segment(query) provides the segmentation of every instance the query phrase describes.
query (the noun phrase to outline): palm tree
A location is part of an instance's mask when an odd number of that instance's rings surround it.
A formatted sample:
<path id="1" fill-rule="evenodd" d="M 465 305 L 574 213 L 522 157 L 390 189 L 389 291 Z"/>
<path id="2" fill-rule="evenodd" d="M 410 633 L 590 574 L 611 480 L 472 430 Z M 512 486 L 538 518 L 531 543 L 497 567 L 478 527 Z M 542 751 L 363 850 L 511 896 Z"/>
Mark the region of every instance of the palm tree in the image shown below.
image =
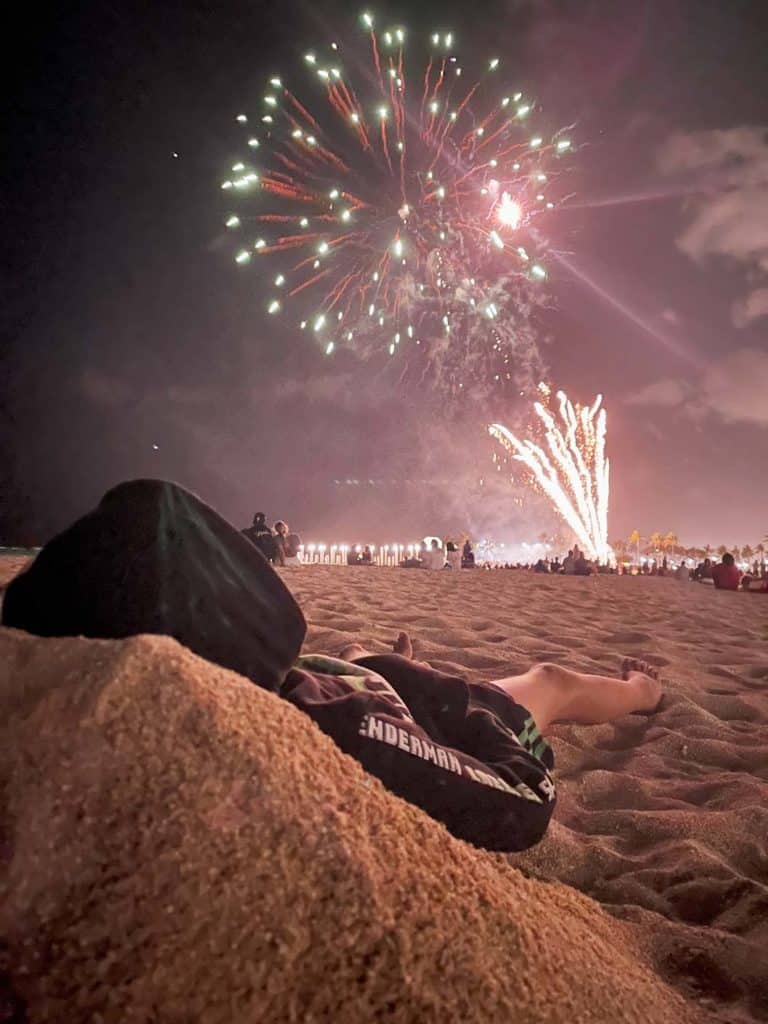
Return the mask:
<path id="1" fill-rule="evenodd" d="M 660 552 L 663 542 L 663 538 L 661 534 L 657 532 L 651 534 L 649 539 L 652 550 L 657 554 Z"/>
<path id="2" fill-rule="evenodd" d="M 666 553 L 667 552 L 675 547 L 679 542 L 679 538 L 675 534 L 670 532 L 663 538 L 662 545 Z"/>
<path id="3" fill-rule="evenodd" d="M 756 554 L 760 556 L 761 563 L 764 562 L 765 544 L 762 542 L 756 545 L 755 550 Z"/>
<path id="4" fill-rule="evenodd" d="M 720 557 L 722 560 L 723 555 L 727 553 L 727 548 L 726 546 L 721 544 L 717 549 L 717 553 Z"/>
<path id="5" fill-rule="evenodd" d="M 740 548 L 736 545 L 731 548 L 731 552 L 736 562 L 740 561 L 741 557 L 741 552 Z"/>
<path id="6" fill-rule="evenodd" d="M 742 557 L 745 561 L 750 562 L 753 558 L 755 553 L 751 546 L 747 543 L 742 549 L 741 553 Z"/>

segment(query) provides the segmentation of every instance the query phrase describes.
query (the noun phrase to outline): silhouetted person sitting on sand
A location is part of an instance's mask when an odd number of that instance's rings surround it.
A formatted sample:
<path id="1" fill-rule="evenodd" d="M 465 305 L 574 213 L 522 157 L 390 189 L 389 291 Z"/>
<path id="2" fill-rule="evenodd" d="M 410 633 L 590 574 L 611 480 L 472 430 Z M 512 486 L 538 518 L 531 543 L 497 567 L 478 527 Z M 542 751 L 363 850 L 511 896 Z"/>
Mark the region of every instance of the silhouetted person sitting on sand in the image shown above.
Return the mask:
<path id="1" fill-rule="evenodd" d="M 475 556 L 469 539 L 467 539 L 464 544 L 462 550 L 462 560 L 461 562 L 462 568 L 475 568 Z"/>
<path id="2" fill-rule="evenodd" d="M 581 551 L 579 551 L 579 556 L 574 558 L 573 574 L 583 576 L 587 576 L 592 574 L 593 568 L 590 562 L 586 559 Z"/>
<path id="3" fill-rule="evenodd" d="M 266 523 L 265 513 L 259 512 L 254 514 L 252 526 L 241 531 L 262 553 L 269 561 L 273 561 L 277 556 L 274 536 L 270 528 Z"/>
<path id="4" fill-rule="evenodd" d="M 413 660 L 409 635 L 401 633 L 391 654 L 376 655 L 353 643 L 341 651 L 345 661 L 318 655 L 298 657 L 307 630 L 304 617 L 281 579 L 253 544 L 200 500 L 178 486 L 160 481 L 133 481 L 110 490 L 97 508 L 47 544 L 27 571 L 10 582 L 3 605 L 3 624 L 41 635 L 122 638 L 144 633 L 170 635 L 200 656 L 236 672 L 293 703 L 390 790 L 422 808 L 460 838 L 492 850 L 513 851 L 528 848 L 544 835 L 554 807 L 553 754 L 542 734 L 552 722 L 602 723 L 633 712 L 649 712 L 657 708 L 662 690 L 653 669 L 641 662 L 625 660 L 620 679 L 580 674 L 553 664 L 537 664 L 524 674 L 486 683 L 448 675 Z"/>
<path id="5" fill-rule="evenodd" d="M 716 589 L 738 590 L 741 577 L 741 572 L 735 564 L 734 556 L 729 553 L 725 553 L 720 564 L 716 565 L 712 568 L 712 576 Z"/>
<path id="6" fill-rule="evenodd" d="M 706 579 L 713 579 L 713 571 L 711 561 L 709 558 L 705 558 L 703 562 L 698 565 L 694 573 L 694 578 L 699 581 Z"/>

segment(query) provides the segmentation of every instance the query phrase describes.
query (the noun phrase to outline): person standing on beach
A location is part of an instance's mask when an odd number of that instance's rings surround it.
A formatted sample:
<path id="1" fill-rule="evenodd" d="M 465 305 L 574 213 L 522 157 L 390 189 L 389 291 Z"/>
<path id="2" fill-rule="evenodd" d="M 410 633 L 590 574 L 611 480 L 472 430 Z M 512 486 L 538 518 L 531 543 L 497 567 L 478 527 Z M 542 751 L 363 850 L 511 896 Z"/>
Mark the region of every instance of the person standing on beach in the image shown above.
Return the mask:
<path id="1" fill-rule="evenodd" d="M 9 584 L 2 609 L 2 624 L 44 636 L 80 636 L 118 639 L 146 633 L 170 636 L 203 658 L 234 671 L 294 704 L 386 787 L 443 823 L 455 836 L 494 851 L 518 851 L 530 847 L 543 837 L 555 806 L 554 756 L 542 733 L 554 722 L 602 723 L 633 712 L 651 713 L 659 703 L 662 690 L 653 670 L 641 662 L 625 660 L 620 679 L 581 674 L 550 663 L 533 665 L 527 672 L 488 683 L 445 674 L 414 660 L 410 636 L 401 632 L 390 654 L 373 654 L 355 643 L 344 648 L 341 660 L 319 655 L 298 656 L 306 633 L 305 619 L 289 591 L 256 546 L 195 496 L 165 481 L 137 480 L 114 487 L 93 510 L 47 544 L 28 569 Z"/>

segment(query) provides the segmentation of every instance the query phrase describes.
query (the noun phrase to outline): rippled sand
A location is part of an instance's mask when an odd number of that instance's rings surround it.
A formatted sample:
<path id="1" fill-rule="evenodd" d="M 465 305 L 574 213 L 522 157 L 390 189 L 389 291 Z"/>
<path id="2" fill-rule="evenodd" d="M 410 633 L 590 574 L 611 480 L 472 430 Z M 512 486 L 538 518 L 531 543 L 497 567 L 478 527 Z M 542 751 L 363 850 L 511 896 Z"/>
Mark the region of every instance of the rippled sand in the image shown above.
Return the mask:
<path id="1" fill-rule="evenodd" d="M 554 578 L 509 571 L 444 573 L 371 568 L 304 567 L 282 570 L 283 578 L 299 599 L 310 625 L 305 650 L 333 653 L 352 639 L 364 642 L 372 651 L 385 651 L 400 628 L 412 632 L 416 656 L 443 670 L 485 680 L 524 670 L 534 660 L 547 660 L 598 674 L 616 673 L 623 655 L 642 657 L 658 667 L 666 685 L 662 709 L 650 717 L 632 716 L 598 727 L 555 726 L 550 734 L 556 757 L 558 803 L 549 833 L 539 846 L 508 861 L 536 880 L 559 881 L 591 897 L 632 932 L 640 956 L 665 981 L 722 1024 L 744 1024 L 768 1019 L 768 696 L 768 596 L 724 592 L 667 579 L 622 577 Z M 7 579 L 25 563 L 0 558 L 0 573 Z"/>
<path id="2" fill-rule="evenodd" d="M 544 577 L 513 571 L 438 573 L 402 570 L 306 567 L 282 571 L 311 623 L 305 649 L 333 652 L 349 639 L 361 639 L 375 651 L 383 650 L 401 627 L 412 631 L 416 655 L 440 669 L 486 680 L 525 670 L 533 660 L 548 660 L 590 673 L 615 674 L 624 655 L 640 656 L 659 668 L 667 691 L 661 711 L 650 717 L 629 716 L 609 725 L 590 727 L 556 726 L 552 730 L 559 798 L 552 827 L 539 847 L 509 860 L 537 877 L 562 881 L 595 898 L 613 915 L 637 923 L 639 935 L 660 975 L 705 1006 L 715 1007 L 721 1022 L 768 1020 L 768 712 L 768 596 L 726 592 L 670 579 L 634 577 Z"/>

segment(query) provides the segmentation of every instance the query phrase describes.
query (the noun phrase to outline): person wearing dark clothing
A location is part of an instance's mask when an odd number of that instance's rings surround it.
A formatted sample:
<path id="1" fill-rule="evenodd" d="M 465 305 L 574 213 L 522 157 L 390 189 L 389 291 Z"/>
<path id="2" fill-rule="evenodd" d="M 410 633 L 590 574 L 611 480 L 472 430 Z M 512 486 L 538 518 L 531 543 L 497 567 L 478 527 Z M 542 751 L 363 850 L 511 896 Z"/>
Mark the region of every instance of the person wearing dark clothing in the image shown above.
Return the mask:
<path id="1" fill-rule="evenodd" d="M 252 526 L 241 531 L 262 553 L 268 561 L 275 561 L 278 556 L 278 552 L 275 542 L 275 538 L 272 531 L 266 523 L 266 518 L 264 513 L 259 512 L 254 515 Z"/>
<path id="2" fill-rule="evenodd" d="M 462 550 L 462 558 L 461 562 L 462 568 L 475 568 L 475 556 L 469 539 L 467 539 L 464 544 Z"/>
<path id="3" fill-rule="evenodd" d="M 454 835 L 490 850 L 515 851 L 529 847 L 543 836 L 554 808 L 553 756 L 541 733 L 552 721 L 603 722 L 632 711 L 654 709 L 661 691 L 651 669 L 639 662 L 625 662 L 621 679 L 579 675 L 555 665 L 537 665 L 523 675 L 482 684 L 443 674 L 413 660 L 410 639 L 401 633 L 392 655 L 374 655 L 355 645 L 343 651 L 346 661 L 315 656 L 298 657 L 307 625 L 295 600 L 257 547 L 195 496 L 165 481 L 141 480 L 122 484 L 108 492 L 97 507 L 47 544 L 29 568 L 8 585 L 2 612 L 3 624 L 41 635 L 121 638 L 143 633 L 170 635 L 200 656 L 235 671 L 292 702 L 388 788 L 445 824 Z"/>
<path id="4" fill-rule="evenodd" d="M 709 558 L 705 558 L 703 562 L 698 565 L 694 572 L 694 578 L 699 581 L 706 579 L 713 579 L 713 569 L 711 561 Z"/>

